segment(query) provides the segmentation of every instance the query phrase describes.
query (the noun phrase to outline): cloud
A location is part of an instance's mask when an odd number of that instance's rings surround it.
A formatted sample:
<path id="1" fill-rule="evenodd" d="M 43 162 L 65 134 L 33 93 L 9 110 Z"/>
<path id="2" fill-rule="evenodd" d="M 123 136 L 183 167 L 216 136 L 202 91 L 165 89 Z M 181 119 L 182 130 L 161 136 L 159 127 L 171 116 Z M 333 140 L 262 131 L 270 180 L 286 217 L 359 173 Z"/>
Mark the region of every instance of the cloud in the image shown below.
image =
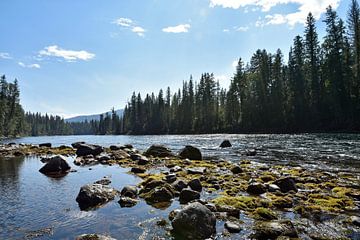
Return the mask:
<path id="1" fill-rule="evenodd" d="M 137 34 L 138 36 L 142 37 L 146 36 L 145 35 L 146 30 L 142 27 L 138 26 L 132 19 L 126 18 L 119 18 L 112 22 L 115 24 L 123 28 L 128 29 Z"/>
<path id="2" fill-rule="evenodd" d="M 12 58 L 9 53 L 4 52 L 0 52 L 0 59 L 12 59 Z"/>
<path id="3" fill-rule="evenodd" d="M 189 30 L 191 26 L 189 25 L 191 24 L 179 24 L 181 25 L 167 27 L 162 29 L 163 32 L 170 33 L 187 33 Z"/>
<path id="4" fill-rule="evenodd" d="M 236 31 L 245 32 L 249 30 L 249 27 L 247 26 L 243 26 L 239 27 L 235 27 L 235 29 Z"/>
<path id="5" fill-rule="evenodd" d="M 120 18 L 116 20 L 115 19 L 114 23 L 120 26 L 124 27 L 128 27 L 132 26 L 133 22 L 131 19 L 125 18 Z"/>
<path id="6" fill-rule="evenodd" d="M 24 68 L 34 68 L 39 69 L 42 67 L 38 64 L 26 64 L 22 62 L 18 62 L 18 65 Z"/>
<path id="7" fill-rule="evenodd" d="M 142 37 L 144 37 L 144 33 L 147 31 L 141 27 L 137 26 L 132 28 L 132 32 L 136 33 L 137 34 Z"/>
<path id="8" fill-rule="evenodd" d="M 42 56 L 44 56 L 57 57 L 65 59 L 67 61 L 73 61 L 82 60 L 87 61 L 93 59 L 95 56 L 95 54 L 82 50 L 81 51 L 67 50 L 61 48 L 56 45 L 52 45 L 52 46 L 45 47 L 43 50 L 39 51 L 40 58 Z"/>
<path id="9" fill-rule="evenodd" d="M 297 11 L 287 14 L 282 14 L 278 13 L 272 14 L 267 15 L 262 23 L 258 21 L 256 25 L 259 26 L 272 25 L 287 24 L 292 27 L 297 24 L 305 24 L 308 13 L 311 12 L 317 20 L 319 19 L 329 5 L 335 9 L 339 6 L 340 0 L 210 0 L 210 7 L 215 7 L 219 6 L 225 8 L 231 8 L 235 9 L 244 8 L 251 6 L 259 7 L 263 12 L 268 12 L 274 7 L 283 4 L 297 4 L 298 6 Z"/>

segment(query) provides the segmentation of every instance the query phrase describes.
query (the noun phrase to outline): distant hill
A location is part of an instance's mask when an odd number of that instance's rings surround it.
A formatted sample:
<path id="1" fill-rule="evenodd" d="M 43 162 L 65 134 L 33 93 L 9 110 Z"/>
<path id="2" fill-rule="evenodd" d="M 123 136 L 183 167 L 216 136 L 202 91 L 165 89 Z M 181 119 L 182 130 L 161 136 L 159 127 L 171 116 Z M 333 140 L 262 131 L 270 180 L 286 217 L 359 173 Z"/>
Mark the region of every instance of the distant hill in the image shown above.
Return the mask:
<path id="1" fill-rule="evenodd" d="M 70 118 L 65 119 L 65 122 L 71 123 L 76 122 L 83 122 L 88 121 L 95 120 L 99 121 L 101 115 L 106 115 L 106 113 L 101 113 L 103 114 L 86 115 L 78 116 Z M 123 109 L 120 109 L 115 111 L 118 116 L 122 116 L 124 111 Z M 111 114 L 111 111 L 109 111 L 108 114 Z"/>

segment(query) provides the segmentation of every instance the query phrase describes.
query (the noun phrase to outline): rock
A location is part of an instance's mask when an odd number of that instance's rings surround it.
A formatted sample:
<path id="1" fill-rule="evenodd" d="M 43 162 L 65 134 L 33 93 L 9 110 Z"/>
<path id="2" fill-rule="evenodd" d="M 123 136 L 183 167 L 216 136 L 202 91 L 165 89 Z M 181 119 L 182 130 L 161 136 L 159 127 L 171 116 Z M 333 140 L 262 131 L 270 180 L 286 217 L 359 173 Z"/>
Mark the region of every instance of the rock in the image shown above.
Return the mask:
<path id="1" fill-rule="evenodd" d="M 111 158 L 108 154 L 104 153 L 101 153 L 98 157 L 97 155 L 97 160 L 101 162 L 107 162 L 111 160 Z"/>
<path id="2" fill-rule="evenodd" d="M 191 189 L 195 191 L 200 192 L 202 191 L 202 185 L 199 179 L 195 179 L 191 180 L 188 184 L 188 185 Z"/>
<path id="3" fill-rule="evenodd" d="M 185 188 L 187 187 L 187 185 L 184 181 L 180 180 L 177 181 L 176 180 L 173 184 L 172 182 L 172 185 L 176 190 L 180 192 Z"/>
<path id="4" fill-rule="evenodd" d="M 128 158 L 130 158 L 130 155 L 126 152 L 123 150 L 115 150 L 117 151 L 113 151 L 111 154 L 113 159 L 120 160 Z"/>
<path id="5" fill-rule="evenodd" d="M 280 236 L 286 236 L 294 238 L 298 238 L 298 234 L 294 226 L 290 220 L 282 220 L 278 221 L 269 221 L 259 222 L 255 223 L 254 229 L 254 233 L 253 237 L 256 239 L 276 239 Z"/>
<path id="6" fill-rule="evenodd" d="M 146 171 L 146 169 L 138 167 L 133 167 L 132 169 L 131 167 L 131 172 L 132 172 L 136 174 L 141 173 L 145 173 Z"/>
<path id="7" fill-rule="evenodd" d="M 13 154 L 15 157 L 18 157 L 26 155 L 22 152 L 18 150 L 16 151 L 14 151 Z"/>
<path id="8" fill-rule="evenodd" d="M 141 155 L 141 158 L 138 159 L 138 165 L 146 165 L 150 163 L 150 162 L 146 157 Z"/>
<path id="9" fill-rule="evenodd" d="M 39 144 L 39 147 L 46 147 L 51 148 L 52 146 L 52 144 L 50 143 L 43 143 Z"/>
<path id="10" fill-rule="evenodd" d="M 87 144 L 84 142 L 74 142 L 76 143 L 72 143 L 71 146 L 76 149 L 82 144 Z"/>
<path id="11" fill-rule="evenodd" d="M 180 193 L 179 200 L 181 204 L 185 204 L 191 201 L 198 199 L 200 199 L 200 193 L 196 191 L 189 189 L 185 188 L 187 189 L 183 189 Z"/>
<path id="12" fill-rule="evenodd" d="M 138 192 L 136 187 L 134 186 L 125 186 L 121 191 L 121 196 L 125 197 L 134 198 L 132 199 L 137 198 Z"/>
<path id="13" fill-rule="evenodd" d="M 271 192 L 281 191 L 279 186 L 278 186 L 274 184 L 269 184 L 268 187 L 268 191 Z"/>
<path id="14" fill-rule="evenodd" d="M 171 192 L 171 187 L 167 187 L 171 185 L 166 185 L 157 187 L 144 194 L 139 195 L 142 196 L 147 202 L 152 203 L 170 202 L 174 197 L 174 194 L 172 190 Z"/>
<path id="15" fill-rule="evenodd" d="M 225 221 L 224 227 L 231 233 L 239 233 L 242 229 L 239 224 L 233 222 L 227 221 L 226 223 Z"/>
<path id="16" fill-rule="evenodd" d="M 116 145 L 112 145 L 109 147 L 111 151 L 114 151 L 121 150 L 121 146 Z"/>
<path id="17" fill-rule="evenodd" d="M 188 145 L 180 151 L 179 156 L 184 159 L 197 160 L 202 160 L 202 155 L 199 149 L 195 147 L 191 146 Z"/>
<path id="18" fill-rule="evenodd" d="M 231 170 L 232 173 L 234 174 L 238 174 L 243 172 L 242 168 L 239 166 L 234 166 Z"/>
<path id="19" fill-rule="evenodd" d="M 89 208 L 99 206 L 97 205 L 103 204 L 109 201 L 114 199 L 117 193 L 118 192 L 114 189 L 108 186 L 100 184 L 88 184 L 81 187 L 78 195 L 76 199 L 78 203 L 81 210 L 85 210 Z"/>
<path id="20" fill-rule="evenodd" d="M 259 183 L 252 183 L 248 186 L 247 191 L 250 194 L 258 195 L 262 194 L 266 192 L 266 188 L 263 184 Z"/>
<path id="21" fill-rule="evenodd" d="M 161 145 L 152 145 L 151 147 L 147 149 L 147 150 L 144 154 L 145 156 L 162 157 L 160 158 L 167 157 L 173 157 L 174 155 L 171 151 L 170 149 L 165 146 Z"/>
<path id="22" fill-rule="evenodd" d="M 356 216 L 351 216 L 350 219 L 351 223 L 356 226 L 360 227 L 360 217 Z"/>
<path id="23" fill-rule="evenodd" d="M 134 153 L 136 154 L 131 154 L 130 157 L 131 160 L 136 161 L 142 158 L 143 156 L 140 154 Z"/>
<path id="24" fill-rule="evenodd" d="M 247 150 L 245 153 L 246 156 L 256 156 L 257 155 L 257 151 L 254 149 L 250 149 L 252 150 Z"/>
<path id="25" fill-rule="evenodd" d="M 109 185 L 111 184 L 111 180 L 109 179 L 102 179 L 100 180 L 99 180 L 95 182 L 94 183 L 94 184 Z"/>
<path id="26" fill-rule="evenodd" d="M 206 168 L 204 167 L 196 167 L 192 168 L 188 168 L 187 171 L 188 174 L 203 174 L 205 172 Z"/>
<path id="27" fill-rule="evenodd" d="M 71 168 L 64 157 L 60 155 L 50 158 L 49 160 L 39 171 L 44 174 L 49 175 L 63 174 L 69 172 L 69 171 Z"/>
<path id="28" fill-rule="evenodd" d="M 179 166 L 175 166 L 171 168 L 170 171 L 171 172 L 178 172 L 182 171 L 182 168 Z"/>
<path id="29" fill-rule="evenodd" d="M 234 207 L 225 205 L 221 205 L 217 206 L 217 211 L 220 212 L 224 212 L 227 214 L 228 218 L 229 216 L 234 217 L 238 219 L 240 218 L 240 210 Z"/>
<path id="30" fill-rule="evenodd" d="M 103 147 L 97 145 L 83 144 L 79 144 L 77 147 L 76 155 L 78 156 L 82 156 L 91 155 L 96 156 L 100 154 L 104 151 Z"/>
<path id="31" fill-rule="evenodd" d="M 298 190 L 295 183 L 294 179 L 290 177 L 284 177 L 286 178 L 281 178 L 275 181 L 274 180 L 274 185 L 275 184 L 280 187 L 281 192 L 286 193 L 292 190 L 296 192 L 298 191 Z"/>
<path id="32" fill-rule="evenodd" d="M 204 239 L 209 238 L 216 233 L 216 218 L 214 214 L 207 208 L 203 205 L 199 203 L 192 203 L 187 206 L 178 212 L 174 218 L 171 223 L 173 228 L 173 234 L 180 236 L 180 239 Z"/>
<path id="33" fill-rule="evenodd" d="M 229 140 L 225 140 L 220 144 L 220 148 L 228 148 L 232 147 L 232 145 Z"/>
<path id="34" fill-rule="evenodd" d="M 76 236 L 76 240 L 116 240 L 116 239 L 109 236 L 107 236 L 96 234 L 85 234 L 81 235 L 77 237 Z"/>
<path id="35" fill-rule="evenodd" d="M 129 208 L 135 206 L 139 201 L 135 199 L 128 197 L 120 197 L 120 200 L 118 202 L 122 208 L 126 208 L 124 207 Z"/>
<path id="36" fill-rule="evenodd" d="M 177 177 L 176 178 L 176 174 L 169 174 L 165 176 L 165 180 L 167 183 L 171 183 L 175 182 Z"/>

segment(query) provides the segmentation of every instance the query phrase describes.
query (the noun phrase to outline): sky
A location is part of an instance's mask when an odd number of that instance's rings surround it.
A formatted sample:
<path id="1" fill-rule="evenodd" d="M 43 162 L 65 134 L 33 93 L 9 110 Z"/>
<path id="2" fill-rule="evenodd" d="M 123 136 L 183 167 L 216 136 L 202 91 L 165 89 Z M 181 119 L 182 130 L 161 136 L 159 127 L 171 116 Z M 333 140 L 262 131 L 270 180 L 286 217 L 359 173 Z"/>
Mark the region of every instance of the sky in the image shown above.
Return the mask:
<path id="1" fill-rule="evenodd" d="M 247 63 L 256 49 L 264 49 L 274 53 L 279 47 L 286 56 L 295 36 L 303 33 L 306 16 L 311 11 L 318 21 L 317 26 L 320 37 L 324 37 L 324 13 L 327 6 L 331 5 L 338 13 L 344 19 L 351 0 L 153 0 L 1 0 L 0 43 L 0 75 L 6 74 L 8 80 L 18 79 L 21 92 L 21 103 L 26 111 L 56 114 L 66 118 L 74 116 L 106 112 L 113 108 L 118 109 L 123 108 L 134 90 L 143 94 L 157 92 L 160 88 L 165 89 L 169 86 L 176 91 L 192 74 L 196 81 L 203 72 L 212 72 L 226 89 L 234 72 L 234 65 L 240 57 Z"/>

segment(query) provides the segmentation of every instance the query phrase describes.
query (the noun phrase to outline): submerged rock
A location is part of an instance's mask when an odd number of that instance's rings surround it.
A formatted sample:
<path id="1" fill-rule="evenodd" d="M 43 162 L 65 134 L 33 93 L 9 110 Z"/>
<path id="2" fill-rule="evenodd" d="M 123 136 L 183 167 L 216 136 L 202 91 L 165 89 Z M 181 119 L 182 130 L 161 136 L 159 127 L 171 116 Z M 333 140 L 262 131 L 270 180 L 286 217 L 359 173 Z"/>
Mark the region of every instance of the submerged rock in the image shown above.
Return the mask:
<path id="1" fill-rule="evenodd" d="M 144 154 L 145 156 L 162 157 L 173 157 L 174 155 L 171 151 L 170 149 L 163 145 L 151 145 Z"/>
<path id="2" fill-rule="evenodd" d="M 120 200 L 118 202 L 122 208 L 129 208 L 134 206 L 140 201 L 129 197 L 120 197 Z"/>
<path id="3" fill-rule="evenodd" d="M 256 239 L 276 239 L 281 236 L 285 236 L 293 238 L 297 238 L 298 234 L 294 226 L 290 220 L 282 220 L 280 221 L 271 221 L 257 222 L 254 227 L 254 232 L 253 237 Z"/>
<path id="4" fill-rule="evenodd" d="M 247 150 L 245 153 L 246 156 L 256 156 L 257 155 L 257 151 L 254 149 L 249 149 L 251 150 Z"/>
<path id="5" fill-rule="evenodd" d="M 116 239 L 109 236 L 107 236 L 96 234 L 85 234 L 81 235 L 77 237 L 76 236 L 76 240 L 116 240 Z"/>
<path id="6" fill-rule="evenodd" d="M 132 169 L 131 167 L 131 172 L 136 173 L 134 174 L 145 173 L 146 171 L 146 169 L 139 167 L 133 167 Z"/>
<path id="7" fill-rule="evenodd" d="M 94 184 L 109 185 L 111 184 L 111 180 L 109 179 L 105 179 L 107 178 L 99 180 L 95 182 L 94 183 Z"/>
<path id="8" fill-rule="evenodd" d="M 232 147 L 232 145 L 229 140 L 225 140 L 220 144 L 220 148 L 228 148 Z"/>
<path id="9" fill-rule="evenodd" d="M 240 225 L 236 223 L 228 221 L 227 222 L 226 221 L 224 225 L 225 229 L 226 229 L 231 233 L 239 233 L 242 229 Z"/>
<path id="10" fill-rule="evenodd" d="M 177 213 L 171 223 L 173 228 L 173 233 L 178 236 L 182 239 L 204 239 L 209 238 L 216 233 L 216 218 L 214 214 L 206 207 L 200 203 L 196 202 L 188 205 Z"/>
<path id="11" fill-rule="evenodd" d="M 202 156 L 201 152 L 198 148 L 188 145 L 180 151 L 179 156 L 184 159 L 197 160 L 202 160 Z"/>
<path id="12" fill-rule="evenodd" d="M 49 175 L 65 174 L 65 173 L 69 172 L 71 168 L 64 157 L 60 155 L 59 155 L 57 156 L 56 156 L 49 158 L 47 162 L 39 171 L 44 174 Z"/>
<path id="13" fill-rule="evenodd" d="M 76 199 L 78 203 L 81 210 L 85 210 L 105 203 L 109 201 L 114 199 L 117 193 L 118 192 L 114 189 L 108 186 L 100 184 L 88 184 L 81 187 L 78 195 Z"/>
<path id="14" fill-rule="evenodd" d="M 82 156 L 91 155 L 96 156 L 100 154 L 104 151 L 103 147 L 99 146 L 100 145 L 83 144 L 79 144 L 75 147 L 77 148 L 76 155 L 78 156 Z"/>

